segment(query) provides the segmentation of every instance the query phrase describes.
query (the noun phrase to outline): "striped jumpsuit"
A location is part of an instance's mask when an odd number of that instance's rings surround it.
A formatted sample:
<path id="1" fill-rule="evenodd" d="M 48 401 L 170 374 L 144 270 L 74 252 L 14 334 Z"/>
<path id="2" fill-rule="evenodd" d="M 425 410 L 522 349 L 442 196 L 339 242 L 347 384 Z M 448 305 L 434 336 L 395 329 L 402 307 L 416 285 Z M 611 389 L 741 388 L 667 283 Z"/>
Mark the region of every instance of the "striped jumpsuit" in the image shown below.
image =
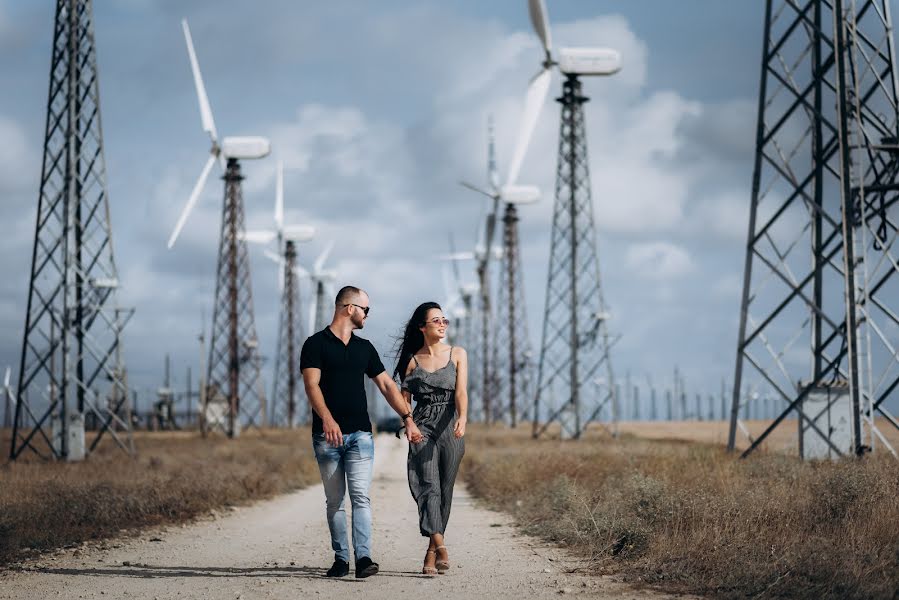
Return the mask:
<path id="1" fill-rule="evenodd" d="M 418 506 L 420 531 L 422 536 L 428 537 L 432 534 L 445 532 L 450 513 L 454 483 L 464 451 L 464 438 L 454 437 L 456 368 L 453 361 L 451 347 L 449 363 L 434 372 L 425 371 L 413 356 L 416 366 L 403 383 L 403 389 L 410 391 L 416 403 L 413 413 L 413 420 L 425 438 L 421 443 L 410 444 L 407 465 L 410 491 Z"/>

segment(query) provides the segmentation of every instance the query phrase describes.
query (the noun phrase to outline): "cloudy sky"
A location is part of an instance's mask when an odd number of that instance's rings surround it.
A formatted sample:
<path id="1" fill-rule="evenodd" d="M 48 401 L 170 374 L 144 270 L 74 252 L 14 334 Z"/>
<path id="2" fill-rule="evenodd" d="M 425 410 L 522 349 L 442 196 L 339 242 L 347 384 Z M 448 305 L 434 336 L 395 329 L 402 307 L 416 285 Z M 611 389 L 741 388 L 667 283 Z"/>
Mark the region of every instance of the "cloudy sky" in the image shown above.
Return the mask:
<path id="1" fill-rule="evenodd" d="M 250 228 L 270 225 L 276 157 L 285 160 L 286 222 L 314 224 L 318 237 L 300 248 L 302 263 L 309 265 L 330 239 L 336 242 L 331 261 L 343 281 L 369 289 L 373 307 L 365 333 L 385 354 L 397 329 L 420 301 L 444 298 L 440 261 L 450 231 L 461 248 L 473 247 L 483 199 L 458 187 L 458 179 L 485 180 L 487 114 L 495 114 L 500 172 L 510 160 L 527 80 L 537 71 L 542 55 L 523 0 L 406 0 L 299 2 L 290 0 L 208 1 L 97 0 L 94 7 L 108 176 L 122 303 L 138 309 L 124 339 L 131 382 L 145 395 L 161 382 L 164 353 L 171 353 L 178 382 L 189 364 L 196 370 L 201 312 L 211 312 L 222 188 L 213 178 L 173 251 L 164 244 L 207 156 L 208 138 L 203 133 L 179 20 L 188 17 L 219 133 L 268 135 L 273 141 L 273 157 L 244 163 L 246 209 Z M 617 375 L 668 386 L 676 362 L 685 375 L 688 391 L 718 392 L 722 377 L 732 378 L 750 186 L 763 15 L 763 3 L 704 0 L 587 2 L 548 0 L 555 45 L 607 45 L 620 50 L 624 68 L 614 78 L 585 80 L 590 163 L 604 287 L 618 341 L 612 358 Z M 0 237 L 0 365 L 18 365 L 40 170 L 54 3 L 0 0 L 0 205 L 7 232 Z M 542 319 L 558 135 L 559 105 L 549 102 L 540 120 L 519 180 L 544 189 L 543 202 L 520 210 L 530 330 L 536 348 Z M 253 287 L 257 327 L 264 355 L 272 357 L 276 341 L 278 299 L 276 270 L 253 248 Z"/>

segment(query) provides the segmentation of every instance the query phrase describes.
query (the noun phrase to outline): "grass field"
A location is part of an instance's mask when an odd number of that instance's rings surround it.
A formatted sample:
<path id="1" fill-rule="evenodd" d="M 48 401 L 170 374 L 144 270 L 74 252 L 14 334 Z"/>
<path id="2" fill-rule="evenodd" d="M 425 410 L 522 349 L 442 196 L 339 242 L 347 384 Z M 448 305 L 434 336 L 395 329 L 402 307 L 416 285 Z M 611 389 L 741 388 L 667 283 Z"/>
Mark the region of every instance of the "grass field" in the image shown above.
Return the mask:
<path id="1" fill-rule="evenodd" d="M 45 462 L 23 455 L 24 461 L 0 465 L 0 565 L 46 550 L 108 536 L 123 530 L 192 519 L 215 509 L 273 495 L 319 482 L 320 478 L 309 440 L 309 428 L 290 431 L 280 430 L 248 431 L 235 441 L 214 435 L 204 440 L 195 432 L 135 433 L 135 440 L 139 453 L 136 459 L 129 458 L 109 440 L 105 440 L 87 461 L 71 464 Z M 0 432 L 2 453 L 9 452 L 9 430 Z"/>
<path id="2" fill-rule="evenodd" d="M 726 598 L 895 598 L 899 583 L 899 463 L 887 453 L 839 462 L 802 462 L 781 452 L 760 452 L 743 461 L 725 452 L 720 444 L 684 441 L 685 427 L 654 426 L 650 433 L 663 440 L 647 440 L 625 432 L 615 441 L 595 430 L 576 442 L 547 438 L 532 441 L 528 431 L 472 426 L 462 473 L 472 492 L 493 507 L 512 513 L 525 531 L 567 546 L 583 558 L 583 568 L 592 572 L 616 574 L 635 584 Z M 710 423 L 706 435 L 716 435 Z"/>
<path id="3" fill-rule="evenodd" d="M 728 437 L 729 421 L 629 421 L 619 423 L 619 432 L 632 434 L 642 438 L 661 440 L 686 440 L 726 446 Z M 782 451 L 798 455 L 798 443 L 797 420 L 788 418 L 778 425 L 761 445 L 762 449 Z M 893 447 L 899 451 L 899 431 L 881 418 L 878 422 L 878 427 Z M 770 424 L 770 420 L 752 420 L 743 422 L 753 439 L 760 436 Z M 742 451 L 750 445 L 749 439 L 742 431 L 738 430 L 735 446 Z M 875 450 L 884 448 L 877 443 Z"/>
<path id="4" fill-rule="evenodd" d="M 511 513 L 525 531 L 564 545 L 583 558 L 582 569 L 597 573 L 614 573 L 635 584 L 726 598 L 895 598 L 899 582 L 899 463 L 884 452 L 856 461 L 802 463 L 788 454 L 792 429 L 788 424 L 769 442 L 767 450 L 740 461 L 723 451 L 727 425 L 723 422 L 621 423 L 621 437 L 614 441 L 598 429 L 590 429 L 582 440 L 562 442 L 552 436 L 532 441 L 528 429 L 470 426 L 462 475 L 473 493 L 495 508 Z M 84 463 L 64 464 L 30 460 L 0 466 L 0 566 L 44 550 L 109 536 L 123 530 L 189 520 L 215 509 L 277 494 L 320 481 L 306 429 L 252 431 L 233 441 L 214 436 L 204 441 L 197 433 L 136 433 L 139 456 L 130 460 L 108 440 Z M 0 449 L 7 450 L 9 432 L 0 431 Z M 751 431 L 760 431 L 766 424 L 749 422 Z"/>

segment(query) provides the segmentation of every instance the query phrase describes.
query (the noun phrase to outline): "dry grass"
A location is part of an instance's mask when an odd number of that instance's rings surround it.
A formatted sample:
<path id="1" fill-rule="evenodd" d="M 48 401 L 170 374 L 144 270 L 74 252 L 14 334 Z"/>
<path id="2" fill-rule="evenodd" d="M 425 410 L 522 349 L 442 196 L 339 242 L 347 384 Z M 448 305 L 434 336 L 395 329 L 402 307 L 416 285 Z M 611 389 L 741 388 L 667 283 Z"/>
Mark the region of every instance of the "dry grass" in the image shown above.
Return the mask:
<path id="1" fill-rule="evenodd" d="M 666 440 L 689 440 L 726 446 L 728 437 L 729 421 L 629 421 L 619 423 L 619 432 L 630 433 L 642 438 Z M 782 451 L 798 455 L 798 442 L 797 421 L 793 419 L 786 419 L 776 428 L 771 433 L 762 444 L 762 449 Z M 893 447 L 899 449 L 899 431 L 882 418 L 878 422 L 878 427 Z M 759 437 L 772 422 L 768 420 L 750 420 L 743 422 L 754 439 Z M 750 443 L 746 436 L 738 429 L 735 446 L 741 450 L 746 449 Z M 884 449 L 878 440 L 875 445 L 879 449 Z"/>
<path id="2" fill-rule="evenodd" d="M 630 581 L 670 590 L 712 595 L 724 598 L 895 598 L 899 585 L 899 463 L 888 454 L 837 463 L 803 463 L 779 453 L 760 453 L 739 461 L 716 446 L 686 442 L 642 440 L 625 434 L 618 442 L 593 434 L 581 441 L 531 440 L 526 431 L 474 428 L 468 437 L 464 476 L 471 490 L 496 508 L 511 512 L 527 531 L 564 544 L 585 558 L 585 568 L 598 572 L 619 574 Z"/>
<path id="3" fill-rule="evenodd" d="M 309 429 L 292 431 L 272 430 L 247 432 L 235 441 L 213 436 L 205 440 L 195 433 L 135 433 L 139 456 L 131 460 L 107 439 L 86 462 L 74 464 L 51 463 L 29 460 L 0 466 L 0 566 L 40 551 L 108 536 L 125 529 L 183 521 L 222 507 L 238 504 L 305 486 L 320 480 L 311 447 Z M 0 433 L 0 450 L 8 451 L 9 431 Z"/>

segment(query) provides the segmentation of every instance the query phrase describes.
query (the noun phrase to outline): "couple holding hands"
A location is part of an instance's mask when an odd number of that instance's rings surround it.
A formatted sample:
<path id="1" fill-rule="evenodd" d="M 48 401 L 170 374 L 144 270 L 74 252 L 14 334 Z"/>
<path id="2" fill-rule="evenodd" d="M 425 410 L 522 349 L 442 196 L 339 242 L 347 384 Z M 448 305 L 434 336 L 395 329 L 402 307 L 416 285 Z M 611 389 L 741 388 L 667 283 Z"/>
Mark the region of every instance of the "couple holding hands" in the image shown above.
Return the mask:
<path id="1" fill-rule="evenodd" d="M 313 447 L 325 490 L 327 518 L 335 560 L 326 575 L 337 578 L 349 574 L 349 550 L 344 499 L 348 490 L 352 508 L 352 539 L 357 579 L 377 574 L 379 566 L 371 557 L 371 512 L 369 489 L 372 478 L 374 447 L 363 376 L 371 377 L 392 408 L 402 417 L 409 448 L 407 466 L 410 491 L 418 506 L 420 533 L 429 539 L 421 573 L 428 575 L 445 574 L 450 564 L 444 537 L 452 502 L 453 486 L 464 451 L 464 438 L 467 416 L 467 356 L 464 349 L 443 343 L 449 323 L 438 303 L 426 302 L 417 307 L 405 327 L 393 375 L 402 383 L 400 391 L 384 367 L 372 343 L 353 334 L 354 330 L 363 328 L 370 309 L 369 295 L 359 287 L 344 286 L 337 295 L 331 325 L 307 338 L 301 353 L 301 367 L 306 391 L 313 413 Z"/>

